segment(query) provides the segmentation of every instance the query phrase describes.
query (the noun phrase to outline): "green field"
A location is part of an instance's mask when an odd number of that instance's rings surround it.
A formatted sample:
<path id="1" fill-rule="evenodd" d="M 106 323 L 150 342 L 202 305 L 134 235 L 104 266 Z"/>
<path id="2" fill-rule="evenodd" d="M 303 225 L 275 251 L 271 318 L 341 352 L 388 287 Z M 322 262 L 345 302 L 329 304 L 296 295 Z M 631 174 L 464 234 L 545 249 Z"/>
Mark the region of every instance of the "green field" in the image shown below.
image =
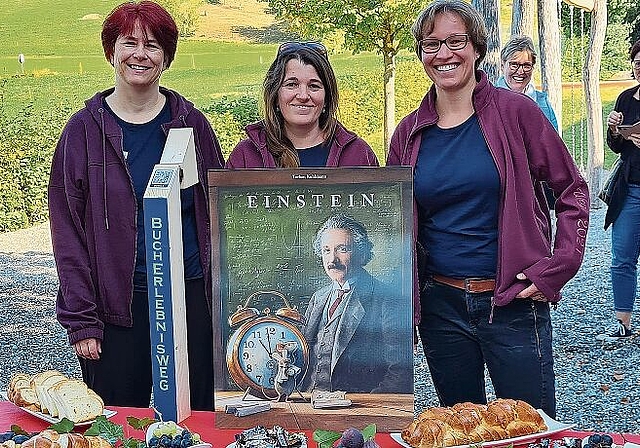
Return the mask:
<path id="1" fill-rule="evenodd" d="M 6 0 L 0 13 L 0 72 L 2 100 L 5 113 L 13 115 L 31 103 L 36 111 L 65 106 L 75 109 L 81 107 L 83 100 L 113 83 L 112 69 L 103 57 L 99 38 L 102 19 L 120 1 L 92 0 Z M 277 45 L 246 42 L 238 35 L 237 42 L 224 42 L 211 40 L 181 40 L 173 66 L 163 75 L 163 84 L 179 91 L 192 100 L 199 107 L 205 107 L 223 97 L 249 96 L 259 98 L 261 84 L 264 74 L 274 55 Z M 357 102 L 362 98 L 368 98 L 367 110 L 382 103 L 381 57 L 369 53 L 354 55 L 342 53 L 332 55 L 331 60 L 339 80 L 343 99 Z M 428 84 L 412 55 L 408 52 L 399 58 L 397 89 L 397 120 L 417 105 Z M 565 110 L 563 128 L 569 128 L 582 118 L 584 106 L 580 104 L 573 106 L 569 103 L 575 95 L 565 91 Z M 363 137 L 370 137 L 377 152 L 381 153 L 381 129 L 370 130 Z M 201 28 L 216 28 L 215 16 L 220 17 L 222 9 L 218 9 L 206 18 L 201 17 Z M 243 12 L 253 13 L 250 8 L 263 8 L 265 4 L 244 1 Z M 607 109 L 617 93 L 603 91 L 603 100 Z M 22 67 L 17 60 L 19 52 L 25 55 L 25 62 Z M 380 127 L 382 122 L 382 109 L 378 111 Z M 240 10 L 229 10 L 231 14 L 240 14 Z M 350 117 L 340 117 L 348 123 Z M 343 104 L 342 110 L 349 108 Z"/>
<path id="2" fill-rule="evenodd" d="M 12 221 L 11 228 L 46 219 L 44 189 L 52 150 L 61 129 L 69 115 L 82 106 L 85 99 L 113 85 L 113 72 L 103 55 L 99 37 L 103 18 L 120 0 L 5 0 L 0 12 L 0 127 L 6 127 L 0 135 L 0 183 L 13 186 L 14 190 L 0 193 L 0 232 L 4 221 Z M 264 12 L 265 4 L 254 0 L 239 0 L 206 6 L 201 15 L 197 38 L 180 40 L 175 62 L 163 76 L 162 84 L 180 92 L 204 110 L 221 110 L 216 105 L 230 105 L 235 99 L 254 110 L 248 115 L 256 118 L 264 75 L 276 52 L 277 45 L 269 31 L 274 19 Z M 352 54 L 346 52 L 329 55 L 340 87 L 340 120 L 370 143 L 380 159 L 384 160 L 382 131 L 383 111 L 382 58 L 374 53 Z M 396 122 L 417 106 L 429 85 L 421 66 L 412 53 L 406 51 L 397 56 L 396 97 Z M 586 168 L 586 119 L 581 88 L 564 88 L 563 136 L 581 169 Z M 243 136 L 242 125 L 233 112 L 209 113 L 209 117 L 221 141 L 226 156 Z M 603 114 L 608 114 L 617 95 L 624 87 L 616 86 L 602 88 Z M 30 212 L 14 212 L 27 201 Z M 613 159 L 611 151 L 605 151 L 608 167 Z M 17 61 L 20 53 L 26 57 L 23 66 Z M 24 198 L 14 196 L 24 191 Z"/>

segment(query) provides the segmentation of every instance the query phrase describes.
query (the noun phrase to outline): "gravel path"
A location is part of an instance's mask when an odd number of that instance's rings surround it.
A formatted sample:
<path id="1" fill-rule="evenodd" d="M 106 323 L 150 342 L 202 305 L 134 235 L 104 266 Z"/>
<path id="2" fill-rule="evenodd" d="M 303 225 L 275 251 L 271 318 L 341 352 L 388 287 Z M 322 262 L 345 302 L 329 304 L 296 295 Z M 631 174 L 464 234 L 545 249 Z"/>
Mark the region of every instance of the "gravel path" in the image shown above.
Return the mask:
<path id="1" fill-rule="evenodd" d="M 636 336 L 627 341 L 611 343 L 596 342 L 595 336 L 614 324 L 609 273 L 610 233 L 602 230 L 604 208 L 592 212 L 585 262 L 578 274 L 564 289 L 564 299 L 552 315 L 554 323 L 554 353 L 557 379 L 558 421 L 575 423 L 578 429 L 606 432 L 640 433 L 640 337 Z M 7 382 L 13 373 L 21 371 L 33 373 L 49 368 L 54 368 L 74 377 L 80 377 L 78 364 L 67 343 L 65 333 L 55 320 L 54 305 L 57 280 L 46 223 L 27 230 L 0 235 L 0 390 L 6 389 Z M 424 358 L 418 355 L 415 360 L 416 374 L 416 409 L 437 404 Z"/>

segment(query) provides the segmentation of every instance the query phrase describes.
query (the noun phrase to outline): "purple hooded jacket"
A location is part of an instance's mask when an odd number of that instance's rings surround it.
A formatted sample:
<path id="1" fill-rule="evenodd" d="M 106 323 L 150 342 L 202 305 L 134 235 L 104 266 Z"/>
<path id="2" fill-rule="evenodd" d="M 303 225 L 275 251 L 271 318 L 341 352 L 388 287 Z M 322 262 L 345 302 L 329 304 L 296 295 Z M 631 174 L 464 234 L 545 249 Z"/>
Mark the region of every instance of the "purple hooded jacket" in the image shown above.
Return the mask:
<path id="1" fill-rule="evenodd" d="M 113 116 L 104 110 L 103 101 L 114 89 L 109 89 L 86 101 L 86 106 L 71 117 L 61 135 L 53 157 L 48 193 L 51 233 L 60 286 L 56 303 L 57 319 L 67 331 L 71 345 L 85 338 L 102 339 L 104 323 L 128 327 L 132 326 L 133 277 L 136 259 L 137 205 L 133 186 L 123 153 L 123 134 Z M 224 162 L 217 139 L 206 117 L 191 103 L 174 91 L 160 88 L 169 101 L 172 120 L 161 126 L 166 134 L 170 128 L 190 127 L 194 129 L 199 179 L 194 191 L 197 234 L 202 268 L 205 275 L 205 291 L 211 301 L 211 253 L 207 182 L 207 169 L 222 167 Z"/>
<path id="2" fill-rule="evenodd" d="M 338 123 L 329 153 L 326 166 L 335 167 L 380 166 L 377 158 L 368 144 L 361 138 Z M 267 149 L 266 140 L 266 132 L 263 121 L 248 125 L 245 129 L 248 137 L 240 142 L 234 149 L 227 160 L 226 167 L 230 169 L 253 168 L 276 168 L 276 163 L 274 157 Z"/>
<path id="3" fill-rule="evenodd" d="M 589 218 L 589 195 L 587 186 L 562 140 L 538 106 L 529 97 L 495 87 L 488 81 L 485 72 L 477 71 L 479 81 L 473 92 L 473 104 L 482 132 L 498 170 L 501 188 L 498 228 L 498 258 L 493 305 L 500 306 L 509 304 L 530 282 L 516 280 L 516 274 L 523 272 L 553 304 L 561 299 L 560 289 L 577 273 L 583 259 Z M 435 107 L 436 91 L 433 85 L 417 109 L 400 122 L 392 137 L 387 165 L 400 165 L 415 166 L 424 129 L 437 123 L 438 117 Z M 557 231 L 552 249 L 549 215 L 539 181 L 546 181 L 556 196 Z M 420 322 L 420 301 L 416 272 L 414 286 L 414 323 Z M 417 234 L 417 209 L 414 200 L 414 241 Z"/>

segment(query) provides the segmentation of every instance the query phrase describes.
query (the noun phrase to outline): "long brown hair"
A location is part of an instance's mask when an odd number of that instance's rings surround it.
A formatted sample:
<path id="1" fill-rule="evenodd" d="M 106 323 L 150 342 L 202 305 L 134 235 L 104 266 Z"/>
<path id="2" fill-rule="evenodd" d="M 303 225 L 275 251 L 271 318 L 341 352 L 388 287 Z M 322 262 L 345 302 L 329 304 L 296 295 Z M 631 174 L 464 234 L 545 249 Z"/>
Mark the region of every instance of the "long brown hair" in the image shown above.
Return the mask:
<path id="1" fill-rule="evenodd" d="M 333 138 L 337 124 L 338 94 L 337 82 L 332 68 L 325 54 L 319 52 L 301 45 L 290 51 L 285 51 L 278 55 L 268 70 L 263 85 L 263 96 L 265 115 L 265 126 L 267 138 L 267 149 L 274 156 L 277 167 L 299 167 L 300 163 L 297 151 L 285 134 L 284 125 L 284 118 L 278 107 L 278 93 L 284 79 L 286 70 L 286 64 L 291 60 L 295 59 L 303 64 L 313 66 L 324 86 L 325 92 L 324 106 L 319 118 L 319 125 L 325 136 L 325 141 L 329 141 Z"/>

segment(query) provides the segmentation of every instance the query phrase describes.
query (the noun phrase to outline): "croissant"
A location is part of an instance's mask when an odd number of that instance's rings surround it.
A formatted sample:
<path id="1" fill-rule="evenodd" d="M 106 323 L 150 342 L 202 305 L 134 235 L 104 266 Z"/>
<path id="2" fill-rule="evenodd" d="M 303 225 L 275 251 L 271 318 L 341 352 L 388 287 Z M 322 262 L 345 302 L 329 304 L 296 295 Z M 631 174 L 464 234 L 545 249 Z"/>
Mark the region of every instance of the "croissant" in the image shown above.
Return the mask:
<path id="1" fill-rule="evenodd" d="M 540 414 L 529 404 L 521 400 L 503 399 L 498 399 L 485 405 L 474 404 L 467 402 L 457 404 L 451 407 L 437 407 L 426 409 L 411 423 L 404 428 L 401 434 L 403 440 L 415 448 L 431 448 L 464 445 L 504 439 L 542 432 L 548 429 Z"/>

